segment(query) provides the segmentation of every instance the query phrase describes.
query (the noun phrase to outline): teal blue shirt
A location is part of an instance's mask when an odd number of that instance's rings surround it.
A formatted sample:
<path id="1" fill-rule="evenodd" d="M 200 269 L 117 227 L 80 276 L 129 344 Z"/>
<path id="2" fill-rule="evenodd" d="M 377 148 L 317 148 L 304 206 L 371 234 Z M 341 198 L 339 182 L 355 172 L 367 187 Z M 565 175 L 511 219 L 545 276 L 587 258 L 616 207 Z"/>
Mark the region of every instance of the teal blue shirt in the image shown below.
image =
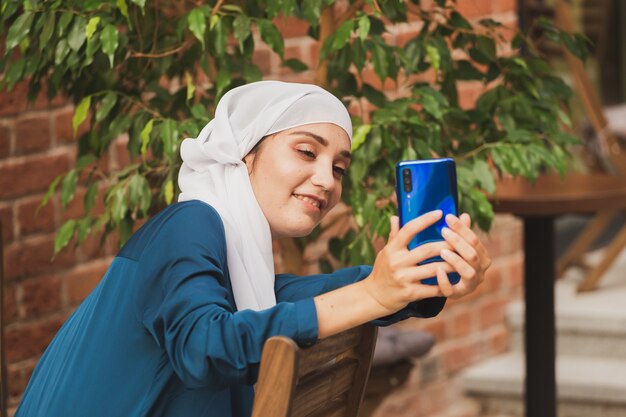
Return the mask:
<path id="1" fill-rule="evenodd" d="M 15 417 L 156 417 L 249 417 L 263 344 L 272 335 L 287 335 L 301 345 L 314 344 L 319 333 L 313 297 L 365 278 L 372 269 L 366 266 L 347 268 L 332 273 L 303 277 L 287 274 L 277 275 L 275 280 L 276 306 L 260 311 L 236 310 L 228 271 L 224 228 L 220 217 L 212 207 L 197 200 L 172 205 L 147 222 L 123 247 L 98 285 L 64 324 L 37 364 Z M 437 314 L 446 300 L 439 298 L 413 303 L 401 311 L 376 323 L 386 325 L 410 316 L 427 317 Z"/>

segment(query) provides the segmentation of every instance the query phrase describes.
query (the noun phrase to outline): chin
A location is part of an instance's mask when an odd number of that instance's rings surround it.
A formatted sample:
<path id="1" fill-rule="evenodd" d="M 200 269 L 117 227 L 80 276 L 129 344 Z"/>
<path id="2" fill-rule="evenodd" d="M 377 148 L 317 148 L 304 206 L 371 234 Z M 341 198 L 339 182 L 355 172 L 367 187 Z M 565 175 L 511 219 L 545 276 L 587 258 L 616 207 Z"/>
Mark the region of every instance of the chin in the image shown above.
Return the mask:
<path id="1" fill-rule="evenodd" d="M 312 233 L 317 224 L 310 225 L 300 225 L 292 227 L 283 227 L 275 229 L 272 233 L 273 238 L 287 238 L 285 237 L 294 238 L 305 237 Z"/>

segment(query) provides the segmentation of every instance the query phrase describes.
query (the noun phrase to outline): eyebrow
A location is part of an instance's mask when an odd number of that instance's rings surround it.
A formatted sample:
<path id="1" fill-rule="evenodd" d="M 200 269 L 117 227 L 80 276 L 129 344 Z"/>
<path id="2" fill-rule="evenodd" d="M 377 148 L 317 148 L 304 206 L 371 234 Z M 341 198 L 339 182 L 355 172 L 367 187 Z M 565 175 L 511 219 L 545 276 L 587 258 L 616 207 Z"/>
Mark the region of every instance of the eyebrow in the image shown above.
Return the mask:
<path id="1" fill-rule="evenodd" d="M 328 146 L 328 140 L 316 134 L 310 132 L 304 131 L 297 131 L 290 134 L 295 135 L 303 135 L 308 136 L 312 138 L 324 146 Z M 340 155 L 350 160 L 352 159 L 352 157 L 351 153 L 345 150 L 344 150 L 340 152 Z"/>

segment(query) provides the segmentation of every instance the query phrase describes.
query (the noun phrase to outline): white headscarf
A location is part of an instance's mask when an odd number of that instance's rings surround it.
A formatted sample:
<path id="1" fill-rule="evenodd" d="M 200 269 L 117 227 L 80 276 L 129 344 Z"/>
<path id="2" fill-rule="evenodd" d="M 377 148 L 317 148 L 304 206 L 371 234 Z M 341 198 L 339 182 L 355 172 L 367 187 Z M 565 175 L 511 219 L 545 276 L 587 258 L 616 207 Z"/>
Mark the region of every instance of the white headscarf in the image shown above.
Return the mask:
<path id="1" fill-rule="evenodd" d="M 235 88 L 224 95 L 218 104 L 214 119 L 204 127 L 197 138 L 184 140 L 181 146 L 182 165 L 178 180 L 181 191 L 178 201 L 200 200 L 209 204 L 217 210 L 225 226 L 228 266 L 237 309 L 261 310 L 276 305 L 274 290 L 274 270 L 271 235 L 269 225 L 253 193 L 246 166 L 242 160 L 263 137 L 284 130 L 311 123 L 333 123 L 344 129 L 351 140 L 352 126 L 348 112 L 340 100 L 325 90 L 314 85 L 273 81 L 261 81 Z"/>

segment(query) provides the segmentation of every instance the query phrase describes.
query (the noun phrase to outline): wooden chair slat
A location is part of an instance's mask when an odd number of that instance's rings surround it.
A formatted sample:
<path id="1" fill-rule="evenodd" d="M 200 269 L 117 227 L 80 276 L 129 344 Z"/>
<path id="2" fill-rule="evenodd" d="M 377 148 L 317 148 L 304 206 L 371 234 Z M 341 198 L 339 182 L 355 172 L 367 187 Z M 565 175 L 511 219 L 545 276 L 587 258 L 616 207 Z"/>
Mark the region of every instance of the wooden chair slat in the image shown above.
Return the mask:
<path id="1" fill-rule="evenodd" d="M 283 337 L 273 337 L 267 341 L 263 351 L 252 416 L 259 417 L 357 417 L 371 365 L 377 331 L 376 327 L 370 324 L 364 324 L 354 329 L 335 335 L 306 348 L 299 348 L 291 339 Z"/>
<path id="2" fill-rule="evenodd" d="M 317 343 L 315 349 L 306 355 L 302 355 L 299 362 L 298 373 L 298 377 L 301 377 L 324 365 L 341 353 L 353 347 L 357 346 L 361 339 L 361 335 L 359 331 L 355 329 L 351 329 L 347 331 L 330 338 L 325 339 Z"/>
<path id="3" fill-rule="evenodd" d="M 347 359 L 331 365 L 320 371 L 306 377 L 301 380 L 296 387 L 296 396 L 293 403 L 293 411 L 295 415 L 307 415 L 312 413 L 325 404 L 333 400 L 334 398 L 347 392 L 350 388 L 358 365 L 356 360 Z"/>

